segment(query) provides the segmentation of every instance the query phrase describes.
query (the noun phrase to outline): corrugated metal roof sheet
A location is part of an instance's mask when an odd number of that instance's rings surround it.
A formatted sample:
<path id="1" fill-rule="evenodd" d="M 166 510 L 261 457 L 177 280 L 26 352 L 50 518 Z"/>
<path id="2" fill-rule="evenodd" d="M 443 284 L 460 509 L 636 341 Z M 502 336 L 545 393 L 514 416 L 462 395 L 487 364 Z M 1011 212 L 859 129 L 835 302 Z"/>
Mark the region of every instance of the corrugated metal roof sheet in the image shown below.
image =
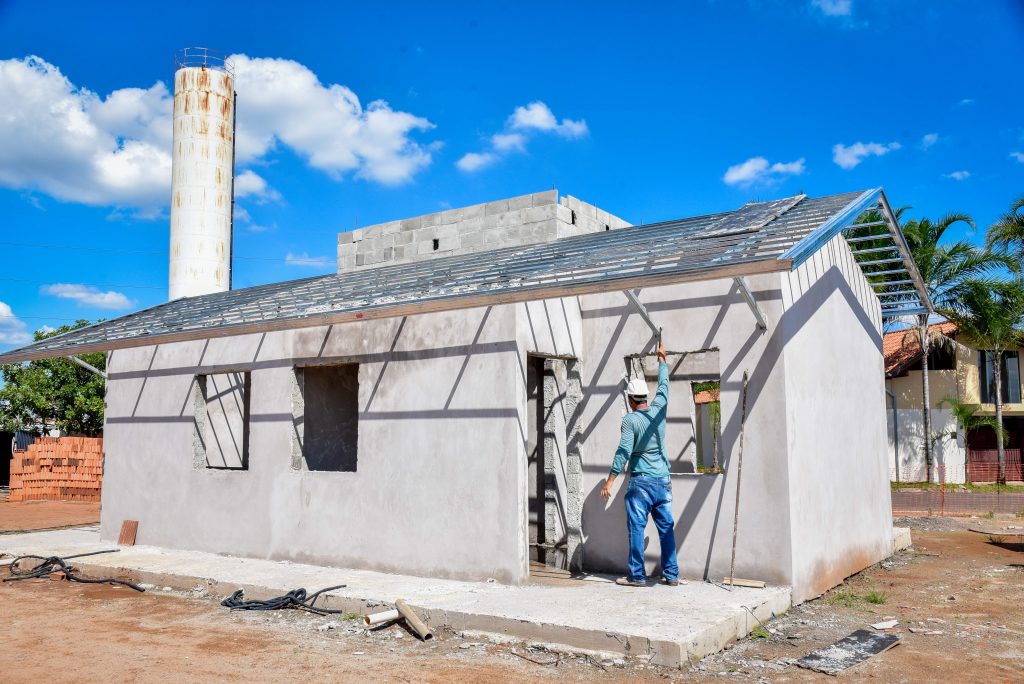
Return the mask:
<path id="1" fill-rule="evenodd" d="M 853 192 L 813 199 L 802 196 L 769 202 L 748 204 L 736 211 L 575 236 L 549 242 L 270 284 L 167 302 L 139 312 L 53 337 L 1 355 L 1 363 L 160 343 L 302 327 L 472 307 L 786 270 L 793 264 L 784 254 L 868 194 Z"/>

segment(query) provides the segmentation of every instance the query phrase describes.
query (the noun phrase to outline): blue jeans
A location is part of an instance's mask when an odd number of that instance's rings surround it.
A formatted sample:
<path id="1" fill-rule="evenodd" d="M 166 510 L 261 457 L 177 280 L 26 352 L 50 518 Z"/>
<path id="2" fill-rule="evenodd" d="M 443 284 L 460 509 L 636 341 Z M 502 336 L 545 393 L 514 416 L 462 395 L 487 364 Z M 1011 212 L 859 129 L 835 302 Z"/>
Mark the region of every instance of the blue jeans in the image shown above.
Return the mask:
<path id="1" fill-rule="evenodd" d="M 674 524 L 672 512 L 672 496 L 670 479 L 641 475 L 632 475 L 624 499 L 627 512 L 627 522 L 629 534 L 629 576 L 632 581 L 645 582 L 644 549 L 644 533 L 649 514 L 653 519 L 660 537 L 662 574 L 667 579 L 678 579 L 678 569 L 674 533 Z"/>

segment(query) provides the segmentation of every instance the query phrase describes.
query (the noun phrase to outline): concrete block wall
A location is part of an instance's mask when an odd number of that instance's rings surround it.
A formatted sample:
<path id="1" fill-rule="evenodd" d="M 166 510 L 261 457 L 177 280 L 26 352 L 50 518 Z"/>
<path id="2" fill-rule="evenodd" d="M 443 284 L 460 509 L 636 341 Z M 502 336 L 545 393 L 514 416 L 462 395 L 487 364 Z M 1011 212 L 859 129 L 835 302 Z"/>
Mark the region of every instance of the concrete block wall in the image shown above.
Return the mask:
<path id="1" fill-rule="evenodd" d="M 545 242 L 567 236 L 626 227 L 629 223 L 601 209 L 570 196 L 559 197 L 556 189 L 369 226 L 338 235 L 338 273 L 431 258 L 477 252 L 505 247 Z"/>

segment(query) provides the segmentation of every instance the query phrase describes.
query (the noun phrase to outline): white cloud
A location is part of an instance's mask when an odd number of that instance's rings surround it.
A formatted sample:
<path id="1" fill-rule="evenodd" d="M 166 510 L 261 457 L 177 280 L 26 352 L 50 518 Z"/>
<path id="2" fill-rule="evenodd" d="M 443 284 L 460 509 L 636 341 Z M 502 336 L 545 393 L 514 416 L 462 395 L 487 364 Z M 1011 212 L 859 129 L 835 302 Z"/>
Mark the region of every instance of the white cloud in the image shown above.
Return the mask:
<path id="1" fill-rule="evenodd" d="M 252 58 L 240 53 L 230 57 L 235 66 L 238 107 L 237 157 L 242 164 L 264 157 L 280 143 L 292 149 L 313 167 L 338 178 L 349 172 L 380 183 L 393 185 L 408 181 L 431 161 L 430 150 L 412 139 L 410 133 L 434 128 L 427 119 L 393 109 L 384 101 L 376 100 L 363 107 L 357 95 L 347 87 L 337 84 L 324 85 L 309 68 L 293 60 L 266 58 Z"/>
<path id="2" fill-rule="evenodd" d="M 492 136 L 491 141 L 495 149 L 499 151 L 523 151 L 525 148 L 526 137 L 520 133 L 499 133 Z"/>
<path id="3" fill-rule="evenodd" d="M 819 10 L 827 16 L 850 16 L 852 12 L 852 0 L 812 0 L 811 5 Z"/>
<path id="4" fill-rule="evenodd" d="M 246 170 L 241 173 L 236 175 L 234 182 L 234 188 L 235 196 L 239 198 L 246 197 L 252 197 L 259 203 L 279 200 L 281 196 L 276 190 L 270 187 L 262 177 L 250 170 Z"/>
<path id="5" fill-rule="evenodd" d="M 585 120 L 578 120 L 562 119 L 561 124 L 546 104 L 540 101 L 535 101 L 527 105 L 516 107 L 508 122 L 508 127 L 517 130 L 536 130 L 546 132 L 552 132 L 567 138 L 577 138 L 587 134 L 588 130 Z"/>
<path id="6" fill-rule="evenodd" d="M 541 101 L 534 101 L 525 106 L 517 106 L 506 121 L 504 129 L 489 138 L 490 149 L 478 152 L 469 152 L 462 156 L 456 163 L 457 168 L 467 173 L 473 173 L 496 163 L 506 155 L 513 152 L 525 152 L 527 143 L 532 135 L 541 134 L 553 134 L 566 139 L 577 139 L 585 136 L 590 132 L 584 119 L 574 120 L 563 118 L 560 122 L 547 105 Z"/>
<path id="7" fill-rule="evenodd" d="M 82 305 L 101 309 L 116 310 L 132 308 L 136 303 L 122 293 L 114 291 L 102 291 L 92 286 L 82 284 L 62 283 L 57 283 L 42 286 L 41 293 L 75 301 Z"/>
<path id="8" fill-rule="evenodd" d="M 975 100 L 972 98 L 964 98 L 959 101 L 956 106 L 962 107 L 971 105 L 975 103 Z"/>
<path id="9" fill-rule="evenodd" d="M 1020 163 L 1024 163 L 1024 152 L 1016 151 L 1010 153 L 1010 156 L 1015 159 Z"/>
<path id="10" fill-rule="evenodd" d="M 37 190 L 61 200 L 94 205 L 129 206 L 150 209 L 168 204 L 169 195 L 172 97 L 160 81 L 148 89 L 128 88 L 114 91 L 104 99 L 89 90 L 76 87 L 56 67 L 37 57 L 20 59 L 0 60 L 0 100 L 5 106 L 0 121 L 0 185 L 16 189 Z"/>
<path id="11" fill-rule="evenodd" d="M 173 98 L 163 81 L 146 88 L 121 88 L 103 96 L 71 82 L 58 67 L 34 55 L 20 59 L 0 60 L 0 102 L 5 103 L 0 122 L 0 187 L 41 192 L 60 200 L 98 206 L 133 207 L 146 216 L 156 216 L 169 203 Z M 271 154 L 279 145 L 289 148 L 313 167 L 339 179 L 348 173 L 384 184 L 404 183 L 430 163 L 433 146 L 416 143 L 411 134 L 434 127 L 427 119 L 393 109 L 381 100 L 363 106 L 353 91 L 339 84 L 323 85 L 309 68 L 291 60 L 254 58 L 236 54 L 236 90 L 239 96 L 236 160 L 242 168 Z"/>
<path id="12" fill-rule="evenodd" d="M 930 133 L 923 136 L 920 145 L 923 150 L 926 150 L 933 146 L 938 142 L 939 138 L 937 133 Z"/>
<path id="13" fill-rule="evenodd" d="M 867 156 L 882 156 L 891 151 L 900 149 L 901 145 L 896 142 L 886 144 L 857 142 L 849 146 L 839 144 L 833 145 L 833 161 L 842 168 L 848 170 L 858 166 Z"/>
<path id="14" fill-rule="evenodd" d="M 945 178 L 949 178 L 957 181 L 961 181 L 965 180 L 971 176 L 970 172 L 966 170 L 959 170 L 944 175 Z"/>
<path id="15" fill-rule="evenodd" d="M 10 306 L 4 302 L 0 301 L 0 344 L 24 344 L 32 341 L 33 337 L 28 331 L 26 324 L 21 320 L 15 316 Z"/>
<path id="16" fill-rule="evenodd" d="M 464 155 L 456 162 L 456 167 L 465 172 L 470 173 L 480 170 L 495 163 L 499 158 L 497 154 L 491 153 L 481 153 L 471 152 Z"/>
<path id="17" fill-rule="evenodd" d="M 290 252 L 286 256 L 285 263 L 289 266 L 294 266 L 318 268 L 325 268 L 331 265 L 331 261 L 325 256 L 311 256 L 304 252 L 300 254 L 294 254 Z"/>
<path id="18" fill-rule="evenodd" d="M 778 163 L 771 164 L 765 157 L 752 157 L 743 162 L 729 167 L 723 177 L 723 181 L 728 185 L 747 187 L 754 185 L 768 185 L 779 181 L 788 176 L 801 175 L 805 170 L 805 158 L 786 163 Z"/>

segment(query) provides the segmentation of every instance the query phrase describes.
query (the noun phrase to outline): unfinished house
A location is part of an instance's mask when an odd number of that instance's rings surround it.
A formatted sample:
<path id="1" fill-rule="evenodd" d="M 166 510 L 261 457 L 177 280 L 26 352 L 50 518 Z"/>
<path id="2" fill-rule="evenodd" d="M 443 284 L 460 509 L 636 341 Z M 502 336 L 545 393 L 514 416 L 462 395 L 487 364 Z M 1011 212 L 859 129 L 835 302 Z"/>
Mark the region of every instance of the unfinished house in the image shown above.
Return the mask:
<path id="1" fill-rule="evenodd" d="M 729 573 L 734 519 L 737 523 L 735 574 L 792 587 L 794 602 L 814 596 L 892 552 L 881 325 L 883 316 L 926 312 L 931 305 L 883 192 L 878 189 L 814 198 L 801 195 L 704 216 L 635 227 L 587 203 L 549 191 L 372 226 L 339 235 L 337 274 L 185 297 L 0 355 L 2 363 L 108 350 L 102 537 L 116 540 L 123 519 L 139 520 L 138 543 L 418 575 L 524 583 L 543 569 L 623 572 L 628 557 L 622 481 L 608 503 L 598 497 L 617 444 L 627 379 L 639 373 L 653 381 L 658 333 L 663 333 L 671 369 L 668 434 L 679 559 L 684 577 L 719 579 Z M 657 536 L 651 526 L 647 558 L 652 572 L 659 562 Z"/>

